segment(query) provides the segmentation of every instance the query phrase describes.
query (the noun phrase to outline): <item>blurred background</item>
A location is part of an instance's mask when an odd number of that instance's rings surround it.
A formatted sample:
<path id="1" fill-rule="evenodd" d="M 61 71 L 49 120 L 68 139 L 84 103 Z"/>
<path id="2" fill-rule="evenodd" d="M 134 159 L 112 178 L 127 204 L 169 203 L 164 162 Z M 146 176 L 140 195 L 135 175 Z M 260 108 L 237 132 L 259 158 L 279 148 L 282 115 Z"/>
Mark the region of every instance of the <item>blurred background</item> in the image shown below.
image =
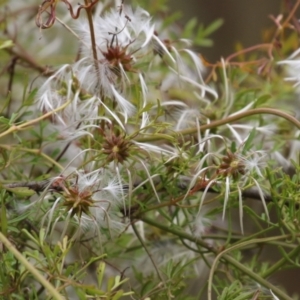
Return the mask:
<path id="1" fill-rule="evenodd" d="M 224 22 L 221 28 L 211 35 L 214 42 L 214 46 L 209 48 L 203 47 L 197 49 L 208 61 L 213 62 L 234 52 L 236 43 L 241 42 L 244 48 L 262 42 L 262 31 L 274 24 L 269 17 L 270 14 L 277 16 L 283 9 L 284 2 L 294 4 L 294 0 L 253 0 L 249 1 L 233 0 L 190 0 L 178 1 L 170 0 L 169 4 L 174 11 L 180 10 L 183 14 L 182 22 L 183 24 L 193 17 L 197 17 L 198 21 L 206 26 L 218 18 L 222 18 Z"/>

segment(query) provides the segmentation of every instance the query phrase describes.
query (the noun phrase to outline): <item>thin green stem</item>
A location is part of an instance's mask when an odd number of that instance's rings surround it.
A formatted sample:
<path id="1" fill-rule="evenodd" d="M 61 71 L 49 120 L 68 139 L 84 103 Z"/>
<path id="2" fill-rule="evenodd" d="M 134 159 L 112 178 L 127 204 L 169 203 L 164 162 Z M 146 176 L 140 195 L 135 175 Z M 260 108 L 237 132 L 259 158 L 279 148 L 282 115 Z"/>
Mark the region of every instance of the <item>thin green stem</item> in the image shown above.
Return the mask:
<path id="1" fill-rule="evenodd" d="M 62 110 L 68 106 L 71 102 L 71 100 L 68 100 L 68 101 L 59 107 L 37 118 L 23 123 L 19 125 L 13 125 L 8 129 L 2 133 L 0 134 L 0 138 L 14 132 L 23 130 L 24 129 L 41 121 L 42 120 L 46 119 L 57 112 Z"/>
<path id="2" fill-rule="evenodd" d="M 239 262 L 229 255 L 224 254 L 223 259 L 225 260 L 234 267 L 251 278 L 259 284 L 272 291 L 275 295 L 279 297 L 280 300 L 294 300 L 294 299 L 285 294 L 285 293 L 274 285 L 262 278 L 262 276 L 248 269 L 246 266 Z"/>
<path id="3" fill-rule="evenodd" d="M 213 276 L 217 265 L 221 259 L 222 256 L 224 258 L 227 254 L 225 253 L 228 253 L 232 251 L 246 247 L 249 245 L 253 244 L 266 243 L 271 241 L 284 239 L 287 237 L 285 236 L 279 236 L 277 237 L 273 237 L 254 239 L 239 243 L 224 250 L 217 255 L 211 267 L 209 275 L 208 284 L 208 300 L 211 300 L 212 292 Z M 262 278 L 265 276 L 258 275 L 254 273 L 251 275 L 255 275 L 255 278 L 249 275 L 248 271 L 252 272 L 251 270 L 247 269 L 247 273 L 249 277 L 251 277 L 257 281 L 258 282 L 263 281 L 265 282 L 264 286 L 267 282 L 268 286 L 270 284 Z M 275 291 L 274 288 L 269 288 L 274 292 L 282 297 L 281 299 L 290 299 L 288 298 L 284 298 L 285 294 L 279 290 Z M 236 263 L 240 263 L 239 262 L 235 260 Z"/>
<path id="4" fill-rule="evenodd" d="M 38 270 L 31 264 L 27 260 L 11 243 L 0 231 L 0 240 L 6 247 L 10 252 L 14 254 L 14 255 L 35 278 L 45 287 L 53 298 L 57 300 L 63 300 L 65 299 L 54 287 L 50 282 L 46 280 L 42 274 L 38 272 Z"/>
<path id="5" fill-rule="evenodd" d="M 226 253 L 223 252 L 219 253 L 218 250 L 210 246 L 206 243 L 196 237 L 192 236 L 173 227 L 163 225 L 163 224 L 155 222 L 155 221 L 147 217 L 141 216 L 140 219 L 144 222 L 155 227 L 159 228 L 164 231 L 171 233 L 177 236 L 191 241 L 209 250 L 213 253 L 217 255 L 216 260 L 218 260 L 222 255 L 222 259 L 243 273 L 248 276 L 261 285 L 271 290 L 275 294 L 282 300 L 294 300 L 288 296 L 278 288 L 264 279 L 261 275 L 259 275 L 248 268 Z M 270 240 L 274 240 L 274 237 L 272 238 L 256 239 L 255 241 L 256 243 L 261 242 L 265 242 Z M 277 236 L 276 239 L 280 239 Z M 253 241 L 249 241 L 249 242 L 253 243 Z M 232 251 L 232 246 L 231 249 Z"/>
<path id="6" fill-rule="evenodd" d="M 164 285 L 165 288 L 167 289 L 166 283 L 165 282 L 154 260 L 146 245 L 143 240 L 139 232 L 136 227 L 134 222 L 132 222 L 132 227 L 135 234 L 140 242 L 142 246 L 145 250 L 151 261 L 156 271 L 158 276 Z"/>
<path id="7" fill-rule="evenodd" d="M 95 36 L 95 34 L 93 22 L 93 17 L 92 12 L 93 6 L 90 5 L 89 0 L 85 0 L 85 5 L 88 7 L 84 10 L 86 10 L 88 21 L 90 34 L 92 49 L 93 56 L 94 60 L 94 64 L 96 72 L 96 74 L 99 84 L 100 79 L 99 66 L 98 62 L 97 47 Z"/>
<path id="8" fill-rule="evenodd" d="M 226 118 L 217 120 L 212 122 L 208 124 L 202 125 L 200 127 L 200 131 L 202 132 L 206 130 L 218 127 L 226 124 L 234 122 L 239 120 L 253 115 L 266 114 L 275 115 L 287 120 L 288 121 L 293 124 L 300 130 L 300 122 L 294 117 L 282 111 L 276 109 L 270 108 L 255 108 L 250 110 L 233 115 Z M 136 139 L 136 141 L 141 142 L 145 142 L 161 140 L 165 139 L 166 134 L 155 133 L 154 135 L 144 136 Z M 191 134 L 196 134 L 199 129 L 198 127 L 189 128 L 184 130 L 179 131 L 170 133 L 168 137 L 174 137 L 183 136 Z"/>
<path id="9" fill-rule="evenodd" d="M 32 149 L 21 147 L 20 147 L 17 145 L 10 145 L 0 144 L 0 149 L 2 148 L 7 150 L 9 151 L 16 150 L 21 151 L 38 155 L 42 156 L 44 158 L 49 161 L 52 166 L 55 165 L 58 169 L 63 170 L 63 167 L 55 160 L 51 158 L 51 157 L 44 153 L 39 149 Z"/>
<path id="10" fill-rule="evenodd" d="M 179 230 L 178 230 L 174 227 L 167 226 L 156 222 L 150 218 L 144 216 L 140 216 L 140 220 L 148 224 L 158 228 L 164 231 L 174 234 L 174 235 L 183 238 L 181 239 L 186 239 L 196 243 L 198 245 L 213 252 L 213 253 L 218 254 L 217 250 L 216 250 L 208 244 L 201 240 L 186 233 Z"/>
<path id="11" fill-rule="evenodd" d="M 268 277 L 278 270 L 287 263 L 287 259 L 288 258 L 284 257 L 274 264 L 267 270 L 262 274 L 262 277 L 266 278 Z M 299 255 L 300 251 L 300 246 L 299 246 L 292 250 L 291 250 L 287 256 L 291 259 L 291 258 Z"/>

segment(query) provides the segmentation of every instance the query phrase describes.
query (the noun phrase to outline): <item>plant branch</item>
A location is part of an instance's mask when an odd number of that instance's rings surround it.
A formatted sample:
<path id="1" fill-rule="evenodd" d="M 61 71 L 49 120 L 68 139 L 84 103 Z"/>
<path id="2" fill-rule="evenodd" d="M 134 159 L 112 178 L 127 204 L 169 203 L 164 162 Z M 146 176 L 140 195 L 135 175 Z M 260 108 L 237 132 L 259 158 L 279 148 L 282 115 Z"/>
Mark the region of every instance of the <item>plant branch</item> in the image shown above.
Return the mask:
<path id="1" fill-rule="evenodd" d="M 141 244 L 144 249 L 149 257 L 155 269 L 158 276 L 162 282 L 166 290 L 167 288 L 165 281 L 160 272 L 152 256 L 143 240 L 135 225 L 135 223 L 133 220 L 132 225 L 131 223 L 134 232 Z"/>
<path id="2" fill-rule="evenodd" d="M 266 278 L 268 277 L 285 265 L 287 261 L 287 258 L 291 259 L 292 257 L 299 256 L 300 250 L 300 246 L 299 246 L 292 250 L 291 250 L 287 256 L 288 257 L 284 257 L 278 261 L 265 271 L 262 275 L 262 277 Z"/>
<path id="3" fill-rule="evenodd" d="M 19 147 L 19 145 L 15 145 L 15 146 L 10 145 L 0 144 L 0 149 L 5 149 L 9 151 L 16 150 L 25 152 L 30 153 L 41 156 L 42 157 L 49 161 L 52 165 L 52 169 L 54 165 L 55 166 L 61 170 L 64 168 L 55 160 L 51 158 L 51 157 L 44 153 L 39 149 L 30 149 L 22 147 Z"/>
<path id="4" fill-rule="evenodd" d="M 14 124 L 8 129 L 2 133 L 0 134 L 0 138 L 5 136 L 11 133 L 22 130 L 41 121 L 42 120 L 46 119 L 55 113 L 62 110 L 68 106 L 71 102 L 71 100 L 68 100 L 68 101 L 59 107 L 37 118 L 26 122 L 19 125 L 14 125 Z"/>
<path id="5" fill-rule="evenodd" d="M 226 253 L 219 253 L 219 251 L 196 237 L 192 236 L 173 227 L 163 225 L 162 223 L 158 223 L 149 218 L 144 216 L 140 216 L 140 220 L 148 224 L 158 228 L 166 232 L 172 233 L 177 236 L 191 241 L 209 250 L 216 255 L 217 255 L 216 259 L 222 256 L 223 260 L 254 280 L 261 285 L 269 289 L 278 296 L 282 300 L 294 300 L 288 296 L 278 288 L 264 279 L 261 276 L 249 269 L 244 265 Z M 258 243 L 268 241 L 264 238 L 262 239 L 256 239 L 255 242 Z M 274 240 L 274 236 L 273 239 L 268 237 L 268 240 Z"/>
<path id="6" fill-rule="evenodd" d="M 256 109 L 251 109 L 247 111 L 236 114 L 225 118 L 214 121 L 208 124 L 202 125 L 200 127 L 200 131 L 202 132 L 206 130 L 219 127 L 226 124 L 234 122 L 239 120 L 253 115 L 266 114 L 275 115 L 287 120 L 300 130 L 300 122 L 294 117 L 288 114 L 277 109 L 269 108 L 254 108 Z M 136 141 L 141 142 L 157 141 L 165 139 L 166 134 L 155 133 L 154 135 L 150 134 L 147 136 L 146 134 L 142 137 L 137 138 Z M 199 129 L 198 127 L 189 128 L 184 130 L 179 131 L 170 133 L 169 136 L 174 137 L 183 136 L 191 134 L 196 134 Z"/>
<path id="7" fill-rule="evenodd" d="M 11 253 L 18 259 L 20 263 L 22 263 L 25 268 L 47 289 L 49 293 L 54 299 L 59 300 L 64 300 L 64 297 L 60 295 L 60 294 L 50 282 L 46 280 L 42 274 L 21 254 L 5 236 L 0 232 L 0 240 Z"/>
<path id="8" fill-rule="evenodd" d="M 93 22 L 93 18 L 92 13 L 93 5 L 90 5 L 89 0 L 85 0 L 85 5 L 87 6 L 85 9 L 87 14 L 90 32 L 91 43 L 92 47 L 92 51 L 94 60 L 94 64 L 98 81 L 99 83 L 100 79 L 99 66 L 98 62 L 97 47 L 95 36 L 94 26 Z M 95 3 L 94 4 L 98 1 L 97 0 L 93 2 Z"/>
<path id="9" fill-rule="evenodd" d="M 262 238 L 252 239 L 244 242 L 238 243 L 224 250 L 217 255 L 211 267 L 208 280 L 208 300 L 211 300 L 212 292 L 213 275 L 217 265 L 221 258 L 227 255 L 226 253 L 239 249 L 246 247 L 251 244 L 256 244 L 270 242 L 268 241 L 280 240 L 286 238 L 286 236 L 280 236 L 278 237 L 274 237 Z M 239 269 L 242 271 L 246 271 L 245 273 L 254 280 L 260 283 L 274 292 L 279 296 L 282 297 L 279 299 L 292 300 L 288 296 L 276 287 L 275 286 L 271 287 L 269 282 L 268 282 L 262 278 L 266 276 L 261 276 L 253 272 L 254 273 L 250 275 L 249 276 L 248 271 L 252 272 L 252 271 L 231 257 L 229 255 L 228 257 L 235 261 L 234 263 L 237 268 L 237 264 L 240 264 Z M 241 266 L 243 267 L 241 270 Z M 230 263 L 227 259 L 226 260 Z M 295 250 L 291 251 L 292 252 Z"/>
<path id="10" fill-rule="evenodd" d="M 288 16 L 285 20 L 283 24 L 282 23 L 282 28 L 285 28 L 288 24 L 290 20 L 294 17 L 297 10 L 300 4 L 300 0 L 298 0 L 295 4 L 293 8 L 291 10 Z"/>
<path id="11" fill-rule="evenodd" d="M 47 179 L 39 181 L 19 182 L 4 184 L 3 185 L 4 188 L 13 189 L 13 188 L 24 187 L 32 190 L 36 192 L 37 193 L 43 192 L 46 188 L 47 189 L 50 191 L 55 191 L 59 192 L 63 190 L 62 189 L 59 185 L 56 184 L 55 179 L 56 178 L 49 178 L 51 179 Z"/>
<path id="12" fill-rule="evenodd" d="M 26 51 L 21 45 L 16 42 L 14 42 L 17 47 L 18 47 L 18 51 L 12 48 L 5 48 L 4 50 L 10 54 L 15 56 L 19 58 L 20 60 L 25 62 L 31 67 L 41 73 L 43 74 L 41 75 L 47 76 L 51 75 L 54 73 L 49 67 L 38 64 Z"/>

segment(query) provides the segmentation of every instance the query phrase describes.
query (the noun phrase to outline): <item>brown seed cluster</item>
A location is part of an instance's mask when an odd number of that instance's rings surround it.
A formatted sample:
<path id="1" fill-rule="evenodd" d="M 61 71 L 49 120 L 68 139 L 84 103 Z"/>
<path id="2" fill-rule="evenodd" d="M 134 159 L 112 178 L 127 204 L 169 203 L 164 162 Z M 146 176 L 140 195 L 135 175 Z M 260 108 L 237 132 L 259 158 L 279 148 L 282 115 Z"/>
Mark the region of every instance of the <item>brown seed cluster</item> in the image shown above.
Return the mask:
<path id="1" fill-rule="evenodd" d="M 127 72 L 133 71 L 132 63 L 132 59 L 133 59 L 132 55 L 126 53 L 128 48 L 130 44 L 126 45 L 128 46 L 122 47 L 118 45 L 115 46 L 111 45 L 108 47 L 106 52 L 101 51 L 106 60 L 108 61 L 110 69 L 117 75 L 121 74 L 120 73 L 120 67 L 121 65 L 124 70 L 125 71 L 129 71 Z"/>
<path id="2" fill-rule="evenodd" d="M 222 158 L 222 162 L 219 166 L 218 173 L 219 174 L 225 177 L 230 176 L 232 176 L 236 181 L 240 175 L 244 175 L 246 173 L 245 166 L 244 162 L 235 154 L 228 150 L 227 155 Z"/>
<path id="3" fill-rule="evenodd" d="M 110 128 L 110 133 L 109 135 L 105 133 L 104 134 L 104 141 L 102 145 L 103 149 L 103 153 L 107 155 L 107 158 L 108 162 L 113 162 L 111 161 L 117 162 L 122 164 L 129 156 L 130 154 L 130 149 L 132 145 L 132 143 L 127 139 L 125 134 L 117 133 L 115 133 L 112 126 Z"/>
<path id="4" fill-rule="evenodd" d="M 65 197 L 65 201 L 62 205 L 66 207 L 66 212 L 73 211 L 71 212 L 71 216 L 72 218 L 75 214 L 76 215 L 80 218 L 82 214 L 82 213 L 89 214 L 89 211 L 90 207 L 94 206 L 94 201 L 92 198 L 93 193 L 90 191 L 86 189 L 80 192 L 77 186 L 74 187 L 70 187 L 65 189 L 64 195 Z"/>

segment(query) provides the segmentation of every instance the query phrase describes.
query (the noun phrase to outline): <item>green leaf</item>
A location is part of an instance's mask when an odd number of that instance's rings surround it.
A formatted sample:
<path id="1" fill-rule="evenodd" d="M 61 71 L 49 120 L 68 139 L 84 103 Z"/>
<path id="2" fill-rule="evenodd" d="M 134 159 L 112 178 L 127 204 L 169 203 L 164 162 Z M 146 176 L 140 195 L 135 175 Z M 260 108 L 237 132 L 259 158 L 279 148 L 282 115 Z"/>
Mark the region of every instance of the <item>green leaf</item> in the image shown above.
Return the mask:
<path id="1" fill-rule="evenodd" d="M 117 300 L 121 298 L 123 296 L 124 292 L 121 290 L 117 291 L 117 292 L 112 298 L 112 300 Z"/>
<path id="2" fill-rule="evenodd" d="M 14 124 L 17 119 L 18 119 L 19 115 L 18 113 L 12 113 L 10 120 L 9 119 L 9 124 L 12 125 Z"/>
<path id="3" fill-rule="evenodd" d="M 103 291 L 94 287 L 95 286 L 89 286 L 85 287 L 86 292 L 90 295 L 95 296 L 97 295 L 100 296 L 107 294 Z"/>
<path id="4" fill-rule="evenodd" d="M 207 36 L 211 34 L 217 30 L 222 26 L 224 22 L 222 18 L 218 19 L 213 22 L 204 29 L 205 36 Z"/>
<path id="5" fill-rule="evenodd" d="M 24 198 L 29 197 L 35 194 L 35 192 L 27 187 L 17 187 L 13 188 L 4 188 L 8 191 L 14 194 L 19 197 Z"/>
<path id="6" fill-rule="evenodd" d="M 257 98 L 256 102 L 255 100 L 254 108 L 258 107 L 264 104 L 271 98 L 273 97 L 269 94 L 264 94 L 266 95 L 263 95 Z"/>
<path id="7" fill-rule="evenodd" d="M 11 94 L 10 91 L 4 101 L 2 99 L 1 101 L 3 104 L 0 110 L 1 115 L 2 114 L 6 108 L 6 106 L 7 108 L 9 104 L 12 99 L 11 98 Z"/>
<path id="8" fill-rule="evenodd" d="M 7 40 L 3 42 L 0 44 L 0 50 L 7 48 L 9 48 L 13 46 L 14 45 L 12 40 Z"/>
<path id="9" fill-rule="evenodd" d="M 171 15 L 165 18 L 167 19 L 164 19 L 163 28 L 167 28 L 175 22 L 181 19 L 182 15 L 182 13 L 178 12 L 176 12 Z"/>
<path id="10" fill-rule="evenodd" d="M 207 47 L 211 47 L 213 45 L 213 41 L 210 39 L 202 39 L 198 41 L 196 39 L 196 43 L 195 44 L 199 45 L 197 46 Z"/>
<path id="11" fill-rule="evenodd" d="M 247 139 L 247 140 L 244 145 L 243 150 L 243 154 L 252 148 L 252 143 L 256 135 L 256 128 L 253 128 L 250 133 Z"/>
<path id="12" fill-rule="evenodd" d="M 9 125 L 10 120 L 2 116 L 0 116 L 0 123 L 2 123 L 8 125 Z"/>
<path id="13" fill-rule="evenodd" d="M 31 106 L 33 103 L 35 99 L 36 95 L 38 91 L 38 89 L 36 88 L 30 92 L 28 96 L 23 103 L 24 106 Z"/>
<path id="14" fill-rule="evenodd" d="M 98 287 L 101 287 L 102 286 L 103 278 L 105 271 L 105 264 L 104 262 L 100 262 L 98 267 L 97 270 L 97 275 Z"/>
<path id="15" fill-rule="evenodd" d="M 195 28 L 197 24 L 197 19 L 195 18 L 191 18 L 193 19 L 189 20 L 184 29 L 183 36 L 186 37 L 191 37 L 194 29 L 195 29 Z"/>
<path id="16" fill-rule="evenodd" d="M 7 226 L 8 228 L 7 219 L 6 209 L 5 200 L 5 190 L 2 190 L 1 193 L 1 200 L 2 198 L 1 205 L 1 216 L 0 223 L 1 227 L 1 231 L 5 236 L 7 233 Z"/>

